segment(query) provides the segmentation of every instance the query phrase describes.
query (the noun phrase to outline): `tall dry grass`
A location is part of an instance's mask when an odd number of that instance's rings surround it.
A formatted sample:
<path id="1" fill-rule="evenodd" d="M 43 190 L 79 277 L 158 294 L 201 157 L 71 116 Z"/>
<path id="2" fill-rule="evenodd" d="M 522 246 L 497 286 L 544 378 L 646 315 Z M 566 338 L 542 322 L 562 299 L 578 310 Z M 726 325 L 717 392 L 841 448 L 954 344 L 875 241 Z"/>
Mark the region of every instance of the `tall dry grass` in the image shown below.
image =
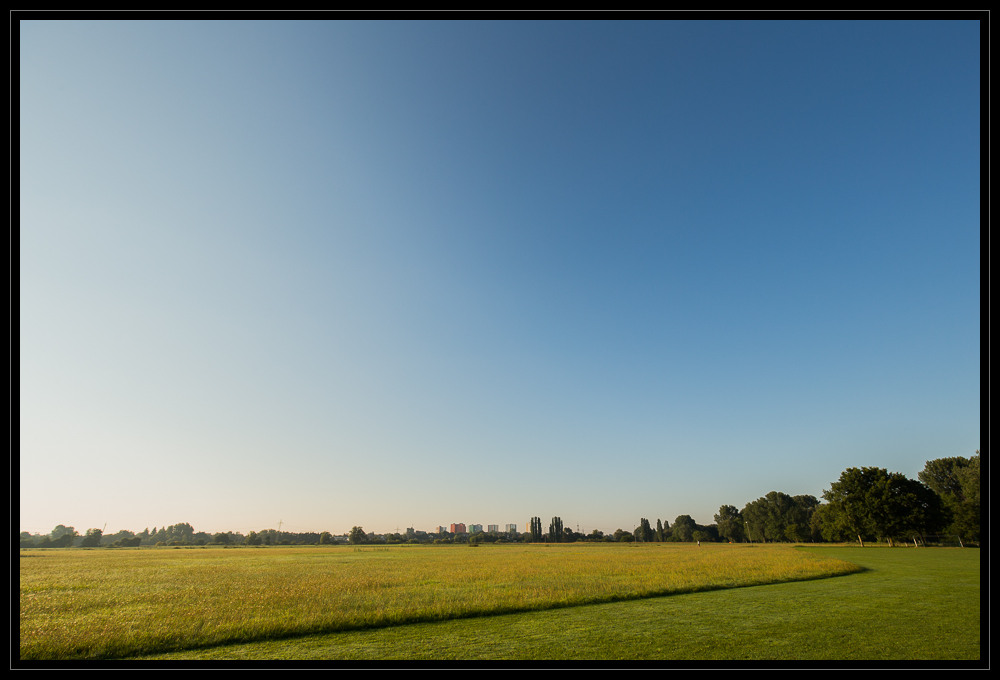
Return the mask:
<path id="1" fill-rule="evenodd" d="M 323 546 L 224 549 L 40 550 L 20 552 L 20 654 L 22 659 L 110 658 L 315 633 L 471 616 L 476 616 L 831 576 L 857 570 L 854 565 L 781 546 L 654 544 L 644 546 L 573 544 L 566 545 L 400 546 L 385 551 Z"/>

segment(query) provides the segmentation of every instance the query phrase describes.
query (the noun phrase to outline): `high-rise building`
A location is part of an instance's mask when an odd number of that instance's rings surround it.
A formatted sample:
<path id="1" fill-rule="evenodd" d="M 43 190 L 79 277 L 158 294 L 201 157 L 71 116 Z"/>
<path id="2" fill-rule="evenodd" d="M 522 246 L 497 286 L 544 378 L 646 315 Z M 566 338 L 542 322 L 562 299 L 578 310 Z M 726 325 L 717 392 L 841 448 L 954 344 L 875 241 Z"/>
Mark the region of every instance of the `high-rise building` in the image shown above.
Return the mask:
<path id="1" fill-rule="evenodd" d="M 455 534 L 466 533 L 466 525 L 463 523 L 454 523 L 450 525 L 450 533 Z"/>
<path id="2" fill-rule="evenodd" d="M 490 533 L 498 533 L 498 525 L 494 524 L 491 524 L 487 526 L 487 532 Z"/>

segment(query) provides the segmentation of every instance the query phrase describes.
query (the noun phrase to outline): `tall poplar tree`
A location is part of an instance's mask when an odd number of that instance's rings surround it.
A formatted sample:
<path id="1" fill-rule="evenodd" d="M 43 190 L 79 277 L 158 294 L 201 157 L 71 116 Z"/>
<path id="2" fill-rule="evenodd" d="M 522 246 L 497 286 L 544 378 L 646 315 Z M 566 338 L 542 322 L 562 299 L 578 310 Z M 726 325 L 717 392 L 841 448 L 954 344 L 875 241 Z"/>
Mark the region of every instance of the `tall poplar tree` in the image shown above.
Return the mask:
<path id="1" fill-rule="evenodd" d="M 561 542 L 563 535 L 563 523 L 560 517 L 556 516 L 550 521 L 549 532 L 549 537 L 552 542 Z"/>
<path id="2" fill-rule="evenodd" d="M 530 529 L 529 529 L 532 542 L 540 542 L 542 539 L 542 527 L 540 517 L 532 517 L 529 524 Z"/>

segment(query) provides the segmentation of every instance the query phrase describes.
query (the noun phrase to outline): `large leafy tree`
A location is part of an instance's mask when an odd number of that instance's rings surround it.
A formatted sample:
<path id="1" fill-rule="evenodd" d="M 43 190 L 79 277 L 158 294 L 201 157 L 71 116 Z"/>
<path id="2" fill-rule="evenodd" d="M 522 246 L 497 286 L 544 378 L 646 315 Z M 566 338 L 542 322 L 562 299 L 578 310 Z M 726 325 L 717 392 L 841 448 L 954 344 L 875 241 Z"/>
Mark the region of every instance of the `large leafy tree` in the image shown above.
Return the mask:
<path id="1" fill-rule="evenodd" d="M 807 499 L 812 497 L 795 497 L 776 491 L 772 491 L 747 505 L 741 514 L 748 527 L 751 538 L 763 541 L 799 541 L 808 539 L 808 520 L 809 504 L 804 500 L 800 502 L 797 498 Z"/>
<path id="2" fill-rule="evenodd" d="M 926 462 L 924 470 L 918 473 L 918 479 L 939 495 L 943 503 L 951 515 L 951 522 L 947 530 L 956 534 L 966 540 L 979 540 L 981 531 L 980 476 L 980 455 L 978 450 L 971 458 L 953 457 L 937 459 Z"/>
<path id="3" fill-rule="evenodd" d="M 183 522 L 177 524 L 168 526 L 166 530 L 166 540 L 186 544 L 192 543 L 194 538 L 194 529 L 189 523 Z"/>
<path id="4" fill-rule="evenodd" d="M 935 533 L 945 528 L 949 522 L 950 514 L 939 496 L 923 483 L 900 475 L 901 478 L 893 489 L 893 499 L 896 513 L 891 526 L 895 531 L 887 535 L 901 537 L 922 536 L 928 533 Z"/>
<path id="5" fill-rule="evenodd" d="M 49 536 L 50 540 L 45 547 L 68 547 L 72 546 L 75 540 L 79 535 L 73 526 L 69 527 L 59 524 L 51 531 Z"/>
<path id="6" fill-rule="evenodd" d="M 891 542 L 893 538 L 913 533 L 920 534 L 936 531 L 943 526 L 947 518 L 940 497 L 924 485 L 899 473 L 891 473 L 882 468 L 865 467 L 845 469 L 838 481 L 831 484 L 831 488 L 822 494 L 830 506 L 826 513 L 835 525 L 851 532 L 863 546 L 865 538 L 886 538 Z"/>
<path id="7" fill-rule="evenodd" d="M 819 504 L 819 500 L 811 495 L 797 495 L 792 497 L 793 504 L 786 516 L 785 534 L 790 541 L 807 541 L 813 538 L 813 533 L 811 529 L 811 518 Z"/>
<path id="8" fill-rule="evenodd" d="M 719 535 L 733 542 L 742 542 L 745 538 L 745 534 L 743 522 L 741 514 L 735 506 L 729 505 L 721 505 L 718 513 L 713 516 L 716 523 Z"/>
<path id="9" fill-rule="evenodd" d="M 846 526 L 842 516 L 837 513 L 828 503 L 822 503 L 815 508 L 810 519 L 810 531 L 812 536 L 819 540 L 833 542 L 848 542 L 854 540 L 855 535 L 853 535 L 850 527 Z"/>
<path id="10" fill-rule="evenodd" d="M 680 515 L 675 520 L 672 531 L 672 540 L 676 541 L 687 542 L 694 540 L 693 535 L 694 531 L 698 529 L 697 524 L 690 515 Z"/>
<path id="11" fill-rule="evenodd" d="M 103 533 L 103 529 L 90 528 L 92 529 L 88 529 L 81 543 L 81 547 L 98 547 L 100 546 Z"/>
<path id="12" fill-rule="evenodd" d="M 791 498 L 784 494 L 772 491 L 767 495 L 749 503 L 745 506 L 741 513 L 746 526 L 747 534 L 751 541 L 762 542 L 783 540 L 784 536 L 783 528 L 778 523 L 779 508 L 777 506 L 786 498 Z"/>

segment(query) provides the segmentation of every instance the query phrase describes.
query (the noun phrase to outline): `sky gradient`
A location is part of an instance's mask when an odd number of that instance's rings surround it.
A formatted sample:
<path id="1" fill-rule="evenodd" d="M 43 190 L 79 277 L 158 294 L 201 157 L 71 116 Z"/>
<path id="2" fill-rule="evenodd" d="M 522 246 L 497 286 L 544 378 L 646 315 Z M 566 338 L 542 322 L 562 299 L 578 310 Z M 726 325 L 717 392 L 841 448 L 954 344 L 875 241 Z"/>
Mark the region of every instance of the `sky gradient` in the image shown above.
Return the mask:
<path id="1" fill-rule="evenodd" d="M 198 531 L 349 531 L 429 530 L 455 522 L 503 525 L 559 515 L 570 529 L 610 531 L 686 514 L 707 525 L 723 503 L 741 507 L 773 490 L 820 497 L 848 466 L 881 466 L 914 478 L 928 459 L 972 455 L 980 446 L 980 24 L 976 21 L 26 21 L 20 23 L 20 530 L 45 533 L 57 524 L 114 531 L 188 522 Z"/>

